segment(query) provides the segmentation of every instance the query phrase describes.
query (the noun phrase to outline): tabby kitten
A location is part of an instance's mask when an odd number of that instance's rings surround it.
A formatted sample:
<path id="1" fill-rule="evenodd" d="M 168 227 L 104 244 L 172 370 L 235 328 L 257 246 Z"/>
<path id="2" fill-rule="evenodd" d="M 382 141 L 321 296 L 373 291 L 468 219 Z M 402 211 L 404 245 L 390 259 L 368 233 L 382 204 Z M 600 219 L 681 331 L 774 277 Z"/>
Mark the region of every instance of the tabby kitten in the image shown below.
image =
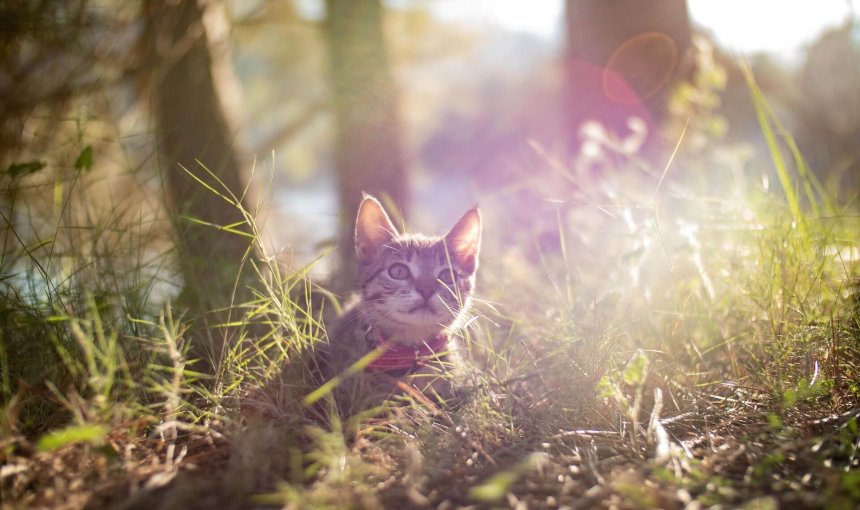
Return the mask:
<path id="1" fill-rule="evenodd" d="M 467 211 L 447 235 L 438 237 L 398 232 L 379 202 L 366 194 L 358 210 L 355 233 L 355 242 L 360 300 L 341 317 L 330 331 L 328 347 L 330 377 L 339 376 L 343 378 L 338 390 L 342 398 L 346 393 L 350 406 L 363 399 L 376 402 L 403 392 L 443 401 L 453 396 L 453 380 L 457 372 L 462 370 L 462 361 L 457 354 L 456 333 L 463 325 L 474 288 L 481 237 L 481 216 L 477 207 Z M 360 360 L 366 362 L 370 363 L 357 372 L 355 363 Z"/>

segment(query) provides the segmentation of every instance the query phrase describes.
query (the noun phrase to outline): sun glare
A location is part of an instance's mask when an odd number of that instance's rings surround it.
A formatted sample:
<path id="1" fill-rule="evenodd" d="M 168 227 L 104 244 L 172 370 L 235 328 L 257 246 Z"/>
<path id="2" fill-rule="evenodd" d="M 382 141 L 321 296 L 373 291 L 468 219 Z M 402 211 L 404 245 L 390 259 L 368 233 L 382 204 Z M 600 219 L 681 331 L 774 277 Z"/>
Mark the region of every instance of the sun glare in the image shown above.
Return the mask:
<path id="1" fill-rule="evenodd" d="M 442 0 L 433 4 L 433 8 L 439 17 L 443 19 L 472 22 L 479 24 L 492 24 L 516 32 L 524 32 L 543 37 L 551 38 L 560 32 L 560 25 L 563 12 L 563 2 L 559 0 L 543 0 L 535 2 L 525 2 L 521 0 Z"/>
<path id="2" fill-rule="evenodd" d="M 841 23 L 851 14 L 849 3 L 844 0 L 819 0 L 812 2 L 805 0 L 719 0 L 687 0 L 691 16 L 695 22 L 713 32 L 719 43 L 726 48 L 744 53 L 766 51 L 788 56 L 810 42 L 823 30 Z"/>
<path id="3" fill-rule="evenodd" d="M 842 23 L 851 13 L 850 4 L 844 0 L 819 0 L 815 2 L 804 0 L 688 0 L 690 15 L 694 23 L 713 33 L 719 43 L 728 49 L 744 53 L 765 51 L 790 56 L 812 40 L 824 29 Z M 531 2 L 520 0 L 441 0 L 430 5 L 440 18 L 479 24 L 492 24 L 516 32 L 524 32 L 548 39 L 560 36 L 564 5 L 563 0 L 543 0 Z"/>

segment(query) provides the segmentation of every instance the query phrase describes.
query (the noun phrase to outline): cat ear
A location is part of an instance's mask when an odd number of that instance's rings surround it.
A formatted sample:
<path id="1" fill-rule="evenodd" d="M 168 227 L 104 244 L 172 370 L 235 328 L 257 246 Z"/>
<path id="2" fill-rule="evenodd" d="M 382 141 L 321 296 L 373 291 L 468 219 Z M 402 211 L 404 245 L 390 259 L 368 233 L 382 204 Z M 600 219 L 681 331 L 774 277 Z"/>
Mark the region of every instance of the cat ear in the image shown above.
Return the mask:
<path id="1" fill-rule="evenodd" d="M 466 212 L 445 237 L 445 244 L 453 260 L 463 269 L 469 273 L 474 273 L 477 268 L 481 237 L 481 217 L 479 209 L 476 207 Z"/>
<path id="2" fill-rule="evenodd" d="M 371 260 L 381 246 L 392 239 L 398 232 L 381 205 L 378 200 L 369 195 L 365 195 L 359 207 L 356 224 L 355 235 L 355 244 L 357 259 L 363 262 Z"/>

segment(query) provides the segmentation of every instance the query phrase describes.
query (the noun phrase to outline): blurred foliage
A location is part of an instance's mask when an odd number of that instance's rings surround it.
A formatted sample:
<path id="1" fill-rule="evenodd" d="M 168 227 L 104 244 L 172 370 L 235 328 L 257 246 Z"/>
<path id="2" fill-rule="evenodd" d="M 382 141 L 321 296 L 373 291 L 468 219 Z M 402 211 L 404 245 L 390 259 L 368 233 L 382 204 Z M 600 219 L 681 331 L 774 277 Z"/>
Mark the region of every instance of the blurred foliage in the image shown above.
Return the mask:
<path id="1" fill-rule="evenodd" d="M 797 75 L 798 93 L 790 104 L 791 111 L 796 112 L 799 143 L 813 168 L 817 168 L 834 190 L 843 186 L 856 191 L 860 185 L 860 149 L 856 142 L 860 137 L 860 67 L 846 63 L 860 62 L 860 24 L 854 21 L 824 32 L 808 49 L 804 63 Z"/>
<path id="2" fill-rule="evenodd" d="M 162 507 L 244 507 L 250 501 L 294 507 L 472 505 L 666 507 L 855 507 L 857 500 L 860 293 L 857 245 L 856 178 L 857 65 L 856 25 L 835 29 L 810 46 L 804 66 L 795 71 L 764 55 L 748 59 L 755 81 L 735 60 L 702 38 L 695 38 L 694 71 L 672 89 L 661 160 L 643 157 L 641 131 L 617 138 L 596 122 L 582 128 L 583 152 L 567 159 L 558 143 L 560 74 L 559 49 L 520 35 L 438 20 L 429 2 L 388 2 L 385 27 L 403 106 L 419 204 L 433 210 L 434 225 L 479 199 L 486 223 L 475 319 L 465 333 L 464 354 L 476 366 L 465 383 L 471 398 L 448 410 L 415 403 L 340 420 L 322 398 L 308 406 L 301 402 L 323 384 L 312 354 L 325 335 L 322 317 L 340 304 L 310 279 L 317 265 L 281 264 L 291 248 L 319 258 L 314 241 L 334 229 L 313 224 L 309 207 L 331 195 L 332 126 L 320 14 L 310 15 L 291 1 L 231 2 L 233 58 L 244 89 L 243 128 L 260 160 L 246 165 L 249 189 L 269 199 L 268 223 L 243 210 L 249 224 L 227 226 L 253 236 L 251 298 L 231 308 L 238 333 L 215 374 L 199 374 L 184 315 L 169 306 L 181 285 L 153 153 L 165 133 L 153 133 L 140 82 L 151 77 L 152 63 L 140 58 L 139 2 L 77 1 L 0 3 L 1 76 L 0 223 L 0 418 L 3 504 Z M 292 186 L 302 202 L 285 205 L 277 193 Z"/>

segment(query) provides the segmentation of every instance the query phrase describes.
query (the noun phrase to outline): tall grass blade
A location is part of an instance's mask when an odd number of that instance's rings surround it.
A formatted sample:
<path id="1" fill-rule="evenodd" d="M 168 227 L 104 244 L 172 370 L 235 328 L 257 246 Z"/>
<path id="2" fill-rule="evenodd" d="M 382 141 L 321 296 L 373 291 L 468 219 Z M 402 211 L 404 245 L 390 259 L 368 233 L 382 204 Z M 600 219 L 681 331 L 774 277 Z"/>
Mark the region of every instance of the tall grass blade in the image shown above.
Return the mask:
<path id="1" fill-rule="evenodd" d="M 788 168 L 782 154 L 768 114 L 767 102 L 756 81 L 750 66 L 744 62 L 742 68 L 752 100 L 756 116 L 783 189 L 793 218 L 797 225 L 805 230 L 804 218 L 797 195 L 794 189 Z"/>

